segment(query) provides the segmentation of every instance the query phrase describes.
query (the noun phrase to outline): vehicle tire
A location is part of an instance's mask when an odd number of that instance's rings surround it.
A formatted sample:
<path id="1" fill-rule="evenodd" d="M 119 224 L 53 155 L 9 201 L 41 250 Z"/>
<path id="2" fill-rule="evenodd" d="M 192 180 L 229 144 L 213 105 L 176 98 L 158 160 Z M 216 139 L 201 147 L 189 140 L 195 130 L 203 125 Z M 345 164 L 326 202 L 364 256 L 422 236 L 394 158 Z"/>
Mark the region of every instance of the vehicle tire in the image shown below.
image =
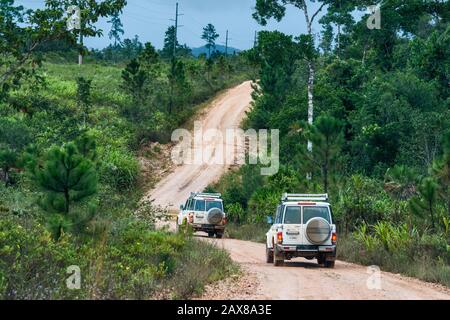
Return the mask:
<path id="1" fill-rule="evenodd" d="M 335 261 L 326 261 L 325 263 L 325 267 L 328 268 L 334 268 L 335 266 Z"/>
<path id="2" fill-rule="evenodd" d="M 208 236 L 209 238 L 213 238 L 215 234 L 214 232 L 208 232 Z"/>
<path id="3" fill-rule="evenodd" d="M 223 232 L 218 232 L 217 231 L 216 236 L 218 239 L 222 239 L 224 234 Z"/>
<path id="4" fill-rule="evenodd" d="M 274 255 L 273 251 L 269 248 L 267 247 L 267 243 L 266 246 L 266 263 L 273 263 L 274 261 Z"/>
<path id="5" fill-rule="evenodd" d="M 273 262 L 274 266 L 282 266 L 284 263 L 284 258 L 283 254 L 279 252 L 276 246 L 274 246 L 273 258 Z"/>
<path id="6" fill-rule="evenodd" d="M 321 254 L 317 257 L 317 261 L 319 265 L 324 265 L 325 263 L 325 257 Z"/>

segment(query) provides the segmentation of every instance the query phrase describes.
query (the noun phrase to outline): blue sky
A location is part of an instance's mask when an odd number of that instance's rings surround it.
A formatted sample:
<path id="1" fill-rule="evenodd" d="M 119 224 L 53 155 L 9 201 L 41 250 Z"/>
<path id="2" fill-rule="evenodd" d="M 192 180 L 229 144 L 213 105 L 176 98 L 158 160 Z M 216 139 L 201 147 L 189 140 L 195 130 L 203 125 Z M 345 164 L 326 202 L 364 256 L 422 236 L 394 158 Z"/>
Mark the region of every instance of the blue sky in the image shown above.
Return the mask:
<path id="1" fill-rule="evenodd" d="M 278 30 L 287 34 L 298 35 L 306 32 L 306 26 L 302 12 L 293 7 L 288 7 L 287 16 L 279 23 L 273 20 L 265 27 L 259 26 L 252 17 L 253 10 L 256 0 L 135 0 L 128 0 L 128 4 L 121 17 L 125 31 L 124 38 L 131 38 L 138 34 L 141 41 L 145 42 L 149 41 L 158 48 L 162 48 L 165 30 L 174 22 L 169 20 L 175 17 L 175 3 L 178 2 L 180 13 L 179 24 L 183 26 L 179 30 L 179 42 L 194 47 L 202 46 L 204 42 L 201 38 L 202 29 L 206 24 L 211 23 L 215 26 L 220 36 L 216 43 L 225 42 L 225 33 L 228 28 L 230 40 L 229 45 L 239 49 L 249 49 L 253 44 L 254 32 L 261 30 Z M 111 42 L 107 36 L 111 26 L 104 20 L 98 22 L 98 27 L 104 31 L 104 36 L 100 38 L 89 38 L 85 41 L 87 46 L 93 48 L 103 48 Z M 21 4 L 28 8 L 43 7 L 44 0 L 16 0 L 16 4 Z M 315 32 L 320 32 L 319 26 L 316 22 Z M 317 8 L 317 4 L 313 4 L 310 10 Z"/>

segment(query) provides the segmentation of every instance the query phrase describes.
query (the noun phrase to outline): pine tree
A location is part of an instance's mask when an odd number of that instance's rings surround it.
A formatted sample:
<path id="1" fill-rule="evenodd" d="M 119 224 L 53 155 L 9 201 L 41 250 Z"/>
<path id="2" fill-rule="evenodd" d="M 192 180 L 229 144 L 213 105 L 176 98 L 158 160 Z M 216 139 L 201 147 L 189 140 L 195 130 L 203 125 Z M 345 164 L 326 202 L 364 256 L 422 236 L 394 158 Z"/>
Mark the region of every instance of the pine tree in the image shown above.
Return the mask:
<path id="1" fill-rule="evenodd" d="M 56 239 L 58 239 L 64 230 L 73 230 L 82 224 L 93 218 L 93 210 L 88 210 L 88 214 L 79 214 L 74 209 L 75 204 L 83 203 L 97 192 L 97 176 L 96 169 L 92 161 L 81 154 L 75 143 L 69 143 L 61 147 L 54 146 L 50 149 L 40 164 L 35 167 L 33 171 L 33 175 L 34 179 L 43 192 L 45 196 L 39 200 L 39 204 L 49 215 L 48 219 L 49 225 Z M 84 146 L 86 154 L 92 154 L 92 151 L 87 151 L 87 143 Z M 79 145 L 83 144 L 80 140 Z"/>
<path id="2" fill-rule="evenodd" d="M 448 212 L 448 216 L 450 219 L 450 130 L 444 135 L 443 144 L 444 154 L 440 159 L 435 160 L 430 171 L 433 177 L 435 178 L 439 185 L 439 194 L 442 199 L 446 202 Z"/>
<path id="3" fill-rule="evenodd" d="M 217 46 L 215 42 L 219 36 L 219 35 L 216 31 L 215 27 L 211 24 L 209 24 L 203 29 L 203 33 L 201 38 L 206 41 L 206 47 L 208 50 L 208 58 L 212 57 L 211 56 L 211 49 L 213 49 Z"/>
<path id="4" fill-rule="evenodd" d="M 419 186 L 418 189 L 419 196 L 413 197 L 409 203 L 412 213 L 419 217 L 424 218 L 428 215 L 431 221 L 432 230 L 435 230 L 436 203 L 437 201 L 438 185 L 433 178 L 427 177 L 422 182 Z"/>
<path id="5" fill-rule="evenodd" d="M 11 169 L 20 167 L 20 163 L 21 153 L 30 142 L 31 138 L 29 128 L 21 121 L 15 119 L 5 118 L 0 119 L 0 168 L 3 174 L 3 177 L 1 177 L 7 186 L 11 183 L 10 172 Z"/>
<path id="6" fill-rule="evenodd" d="M 8 146 L 0 144 L 0 169 L 2 170 L 3 174 L 3 179 L 5 183 L 5 187 L 6 186 L 10 183 L 10 179 L 9 174 L 10 170 L 15 167 L 18 162 L 18 158 L 17 153 L 12 150 Z"/>
<path id="7" fill-rule="evenodd" d="M 186 77 L 184 64 L 180 59 L 172 58 L 170 72 L 168 75 L 168 78 L 170 86 L 170 95 L 168 113 L 171 114 L 174 110 L 175 98 L 178 97 L 178 100 L 182 100 L 185 96 L 189 94 L 190 89 Z"/>
<path id="8" fill-rule="evenodd" d="M 114 41 L 114 46 L 117 47 L 117 45 L 121 43 L 121 37 L 124 33 L 123 25 L 119 16 L 119 12 L 115 12 L 112 16 L 111 20 L 108 21 L 108 23 L 111 23 L 111 29 L 109 33 L 109 38 Z"/>
<path id="9" fill-rule="evenodd" d="M 123 71 L 122 74 L 122 81 L 123 79 L 122 87 L 125 91 L 133 97 L 134 103 L 141 103 L 143 99 L 145 91 L 145 85 L 147 78 L 147 74 L 141 69 L 141 65 L 137 59 L 132 59 Z"/>
<path id="10" fill-rule="evenodd" d="M 311 153 L 307 150 L 302 150 L 301 154 L 303 159 L 304 168 L 307 172 L 311 172 L 315 169 L 319 169 L 322 177 L 323 189 L 325 193 L 328 193 L 329 187 L 329 181 L 332 169 L 337 164 L 338 156 L 341 150 L 344 141 L 342 125 L 340 121 L 328 115 L 324 115 L 317 118 L 315 125 L 309 125 L 303 122 L 304 135 L 307 140 L 312 142 L 315 146 Z"/>

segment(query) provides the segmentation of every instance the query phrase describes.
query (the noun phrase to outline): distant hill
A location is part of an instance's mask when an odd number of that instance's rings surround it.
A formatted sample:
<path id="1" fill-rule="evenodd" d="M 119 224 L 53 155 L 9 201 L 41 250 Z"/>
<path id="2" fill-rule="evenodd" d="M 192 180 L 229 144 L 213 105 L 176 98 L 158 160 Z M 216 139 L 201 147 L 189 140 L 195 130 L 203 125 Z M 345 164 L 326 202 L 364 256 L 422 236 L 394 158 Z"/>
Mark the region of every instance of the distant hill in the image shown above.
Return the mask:
<path id="1" fill-rule="evenodd" d="M 203 47 L 196 48 L 192 48 L 192 54 L 196 57 L 197 57 L 202 54 L 208 54 L 208 48 L 205 46 L 201 46 Z M 233 54 L 234 52 L 238 53 L 242 51 L 242 50 L 236 48 L 230 47 L 228 49 L 228 54 Z M 222 53 L 225 53 L 225 46 L 221 45 L 216 45 L 215 51 L 216 50 Z"/>

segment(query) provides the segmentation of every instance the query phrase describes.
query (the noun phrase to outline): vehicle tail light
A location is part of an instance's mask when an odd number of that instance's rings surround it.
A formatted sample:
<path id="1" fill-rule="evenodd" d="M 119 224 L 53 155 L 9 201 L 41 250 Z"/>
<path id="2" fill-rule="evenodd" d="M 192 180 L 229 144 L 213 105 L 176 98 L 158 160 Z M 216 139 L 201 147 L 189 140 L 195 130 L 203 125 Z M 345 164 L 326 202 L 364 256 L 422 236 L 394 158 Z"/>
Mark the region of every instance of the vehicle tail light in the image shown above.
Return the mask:
<path id="1" fill-rule="evenodd" d="M 227 224 L 227 219 L 225 216 L 222 220 L 222 224 L 225 225 Z"/>
<path id="2" fill-rule="evenodd" d="M 333 244 L 336 244 L 337 242 L 337 234 L 335 233 L 333 233 L 331 239 Z"/>
<path id="3" fill-rule="evenodd" d="M 281 244 L 283 241 L 283 234 L 281 231 L 277 233 L 277 242 Z"/>

